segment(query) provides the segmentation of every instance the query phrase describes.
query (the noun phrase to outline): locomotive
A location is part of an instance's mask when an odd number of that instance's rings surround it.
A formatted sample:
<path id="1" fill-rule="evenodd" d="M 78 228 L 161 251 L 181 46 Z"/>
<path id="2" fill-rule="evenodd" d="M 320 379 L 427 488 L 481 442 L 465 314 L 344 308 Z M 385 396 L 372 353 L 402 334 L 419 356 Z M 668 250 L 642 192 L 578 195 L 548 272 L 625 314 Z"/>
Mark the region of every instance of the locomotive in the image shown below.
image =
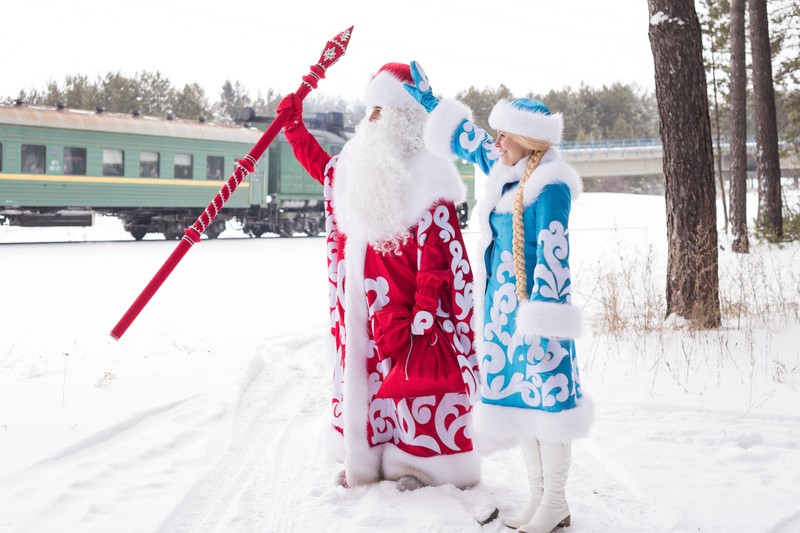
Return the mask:
<path id="1" fill-rule="evenodd" d="M 136 112 L 129 114 L 109 113 L 98 107 L 95 111 L 28 105 L 18 101 L 14 104 L 0 104 L 0 223 L 21 226 L 90 226 L 96 214 L 118 217 L 135 240 L 142 240 L 147 233 L 161 233 L 168 239 L 181 239 L 184 229 L 192 224 L 234 170 L 236 164 L 258 140 L 272 119 L 257 116 L 250 108 L 239 114 L 236 126 L 217 125 L 199 117 L 198 121 L 144 116 Z M 325 227 L 322 185 L 310 178 L 296 160 L 289 144 L 280 133 L 258 162 L 253 172 L 241 184 L 203 234 L 215 239 L 225 228 L 228 220 L 236 221 L 246 234 L 256 238 L 271 232 L 287 238 L 299 233 L 316 237 Z M 343 126 L 343 114 L 331 111 L 305 118 L 310 131 L 328 153 L 337 154 L 353 132 Z M 467 188 L 468 200 L 457 208 L 463 228 L 475 203 L 473 166 L 461 161 L 458 167 Z"/>

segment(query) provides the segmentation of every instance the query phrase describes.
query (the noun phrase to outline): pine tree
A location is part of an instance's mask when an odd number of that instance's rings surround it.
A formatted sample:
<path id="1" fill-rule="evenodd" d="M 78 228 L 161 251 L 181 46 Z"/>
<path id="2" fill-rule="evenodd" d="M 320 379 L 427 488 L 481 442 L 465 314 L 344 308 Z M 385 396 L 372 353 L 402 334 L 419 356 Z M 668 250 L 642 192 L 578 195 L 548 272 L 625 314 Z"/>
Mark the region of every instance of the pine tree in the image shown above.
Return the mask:
<path id="1" fill-rule="evenodd" d="M 734 252 L 749 253 L 749 243 L 747 231 L 746 198 L 747 159 L 746 146 L 746 65 L 745 42 L 745 0 L 731 0 L 730 35 L 731 61 L 730 80 L 730 187 L 731 226 L 733 235 L 732 248 Z"/>
<path id="2" fill-rule="evenodd" d="M 649 36 L 654 59 L 656 89 L 662 141 L 667 215 L 668 263 L 666 298 L 668 315 L 673 314 L 686 318 L 696 327 L 717 327 L 720 323 L 716 213 L 713 161 L 706 81 L 702 53 L 702 35 L 693 0 L 648 0 L 650 19 Z"/>
<path id="3" fill-rule="evenodd" d="M 777 122 L 771 60 L 772 62 L 766 0 L 749 0 L 749 10 L 750 38 L 752 58 L 753 90 L 755 105 L 756 139 L 757 155 L 756 162 L 759 187 L 758 222 L 760 228 L 768 240 L 778 240 L 782 237 L 783 229 L 781 197 L 780 168 L 778 149 Z"/>

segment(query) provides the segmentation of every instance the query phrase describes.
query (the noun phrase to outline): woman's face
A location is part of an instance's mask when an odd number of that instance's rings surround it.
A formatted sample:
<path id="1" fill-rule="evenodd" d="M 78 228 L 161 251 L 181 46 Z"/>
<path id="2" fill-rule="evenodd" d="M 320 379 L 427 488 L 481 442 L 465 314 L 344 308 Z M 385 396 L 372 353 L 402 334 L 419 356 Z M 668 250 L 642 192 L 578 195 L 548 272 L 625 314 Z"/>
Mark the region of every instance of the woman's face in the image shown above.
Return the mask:
<path id="1" fill-rule="evenodd" d="M 508 166 L 513 166 L 522 159 L 531 155 L 533 151 L 524 147 L 509 137 L 504 132 L 499 131 L 495 141 L 495 145 L 501 153 L 500 161 L 501 163 Z"/>

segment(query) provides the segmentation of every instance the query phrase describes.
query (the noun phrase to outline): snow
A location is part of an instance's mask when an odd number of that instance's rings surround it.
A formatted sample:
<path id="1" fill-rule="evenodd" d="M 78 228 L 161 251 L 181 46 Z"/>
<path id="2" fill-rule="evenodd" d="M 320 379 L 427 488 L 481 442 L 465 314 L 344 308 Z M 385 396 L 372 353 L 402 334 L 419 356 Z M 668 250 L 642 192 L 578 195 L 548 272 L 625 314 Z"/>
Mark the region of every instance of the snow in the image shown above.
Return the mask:
<path id="1" fill-rule="evenodd" d="M 515 512 L 527 496 L 521 453 L 511 450 L 484 458 L 482 483 L 466 491 L 443 485 L 400 494 L 392 482 L 344 490 L 333 482 L 340 468 L 325 458 L 320 440 L 331 377 L 323 347 L 328 316 L 324 238 L 246 239 L 234 227 L 193 247 L 119 342 L 107 335 L 177 244 L 152 236 L 135 243 L 115 219 L 98 218 L 93 228 L 0 228 L 0 533 L 283 532 L 287 531 L 506 532 L 499 519 L 481 528 L 477 521 L 498 507 L 502 516 Z M 576 442 L 567 490 L 573 519 L 569 532 L 800 532 L 800 268 L 799 243 L 776 246 L 753 242 L 750 256 L 731 254 L 727 236 L 721 232 L 720 275 L 725 324 L 716 331 L 694 331 L 677 321 L 662 321 L 667 241 L 662 197 L 586 193 L 576 202 L 571 219 L 572 265 L 576 303 L 583 308 L 587 325 L 577 344 L 584 388 L 595 399 L 595 421 L 589 437 Z M 628 329 L 607 332 L 615 308 Z M 478 234 L 468 230 L 465 241 L 474 249 Z"/>
<path id="2" fill-rule="evenodd" d="M 681 26 L 685 25 L 685 21 L 677 17 L 671 18 L 667 15 L 661 11 L 659 11 L 650 17 L 650 26 L 657 26 L 665 22 L 672 22 L 676 23 Z"/>

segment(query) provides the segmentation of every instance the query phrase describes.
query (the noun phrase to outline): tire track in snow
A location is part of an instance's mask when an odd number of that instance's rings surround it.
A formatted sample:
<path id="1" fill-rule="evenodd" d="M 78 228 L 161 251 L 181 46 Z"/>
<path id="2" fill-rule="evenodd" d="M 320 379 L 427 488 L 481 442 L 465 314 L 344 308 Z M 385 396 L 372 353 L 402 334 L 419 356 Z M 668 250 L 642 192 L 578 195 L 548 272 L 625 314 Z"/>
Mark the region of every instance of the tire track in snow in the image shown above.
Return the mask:
<path id="1" fill-rule="evenodd" d="M 0 525 L 8 531 L 30 533 L 58 531 L 62 528 L 55 519 L 65 513 L 76 516 L 87 532 L 115 530 L 126 531 L 122 525 L 105 523 L 108 516 L 135 516 L 147 508 L 149 502 L 172 497 L 184 481 L 178 469 L 164 469 L 165 464 L 175 464 L 189 457 L 202 456 L 204 447 L 208 442 L 200 429 L 220 422 L 225 416 L 225 405 L 211 407 L 201 396 L 193 396 L 136 413 L 122 421 L 98 432 L 9 478 L 7 486 L 14 489 L 0 491 L 0 499 L 15 511 L 5 514 Z M 100 488 L 104 496 L 102 500 L 88 499 L 87 495 Z M 139 517 L 145 527 L 148 519 Z"/>
<path id="2" fill-rule="evenodd" d="M 617 463 L 605 454 L 601 446 L 589 439 L 584 439 L 573 446 L 573 458 L 569 484 L 580 492 L 580 497 L 575 499 L 576 505 L 570 506 L 581 525 L 581 533 L 613 531 L 617 533 L 649 531 L 649 533 L 691 531 L 673 527 L 680 517 L 651 497 L 638 485 L 624 466 Z"/>
<path id="3" fill-rule="evenodd" d="M 585 449 L 590 467 L 573 486 L 591 483 L 595 490 L 586 493 L 582 501 L 598 512 L 597 522 L 614 519 L 607 526 L 616 531 L 628 531 L 632 518 L 647 520 L 640 524 L 648 531 L 762 531 L 772 533 L 798 531 L 800 508 L 797 498 L 800 485 L 800 421 L 793 417 L 751 413 L 744 415 L 733 410 L 715 410 L 652 403 L 648 404 L 609 404 L 598 407 L 592 434 L 575 447 Z M 776 511 L 771 518 L 773 526 L 767 526 L 757 511 L 765 501 L 771 501 Z M 782 467 L 764 466 L 765 463 L 779 463 Z M 629 499 L 628 494 L 639 495 L 638 499 Z M 726 517 L 722 521 L 708 517 Z"/>
<path id="4" fill-rule="evenodd" d="M 307 450 L 305 443 L 317 433 L 316 427 L 297 413 L 305 407 L 296 403 L 295 387 L 304 387 L 303 380 L 309 378 L 294 360 L 305 347 L 321 339 L 316 335 L 285 338 L 265 349 L 265 363 L 244 394 L 237 412 L 230 446 L 215 467 L 191 492 L 160 529 L 164 533 L 229 533 L 233 531 L 289 531 L 293 529 L 294 515 L 286 511 L 292 494 L 291 486 L 298 469 L 304 468 L 304 454 Z M 273 478 L 268 484 L 260 482 L 263 477 Z M 271 490 L 277 479 L 278 490 Z"/>

